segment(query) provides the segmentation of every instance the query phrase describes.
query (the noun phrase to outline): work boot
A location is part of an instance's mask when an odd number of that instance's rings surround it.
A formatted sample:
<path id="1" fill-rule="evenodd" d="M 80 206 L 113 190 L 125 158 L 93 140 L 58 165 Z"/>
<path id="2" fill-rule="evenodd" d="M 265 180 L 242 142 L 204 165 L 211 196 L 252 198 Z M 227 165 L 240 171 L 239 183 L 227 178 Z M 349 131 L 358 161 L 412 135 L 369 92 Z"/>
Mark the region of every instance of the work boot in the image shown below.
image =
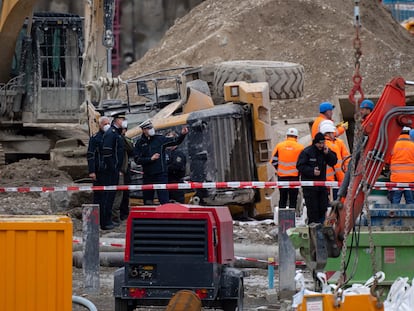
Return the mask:
<path id="1" fill-rule="evenodd" d="M 119 227 L 121 222 L 120 218 L 112 218 L 112 223 L 115 227 Z"/>
<path id="2" fill-rule="evenodd" d="M 116 227 L 112 224 L 108 224 L 110 225 L 102 226 L 101 229 L 104 230 L 111 230 L 115 228 Z"/>

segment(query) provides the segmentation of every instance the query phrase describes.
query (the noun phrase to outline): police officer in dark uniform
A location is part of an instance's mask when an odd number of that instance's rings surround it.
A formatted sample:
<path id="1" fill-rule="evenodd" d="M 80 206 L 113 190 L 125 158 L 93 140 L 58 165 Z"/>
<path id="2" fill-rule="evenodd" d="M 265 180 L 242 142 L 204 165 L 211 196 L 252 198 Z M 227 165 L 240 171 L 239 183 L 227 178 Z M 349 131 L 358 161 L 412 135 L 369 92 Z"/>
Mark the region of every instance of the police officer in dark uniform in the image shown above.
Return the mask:
<path id="1" fill-rule="evenodd" d="M 110 122 L 109 118 L 105 116 L 101 116 L 99 119 L 99 131 L 94 135 L 90 137 L 88 147 L 87 154 L 88 170 L 89 176 L 92 180 L 94 186 L 101 186 L 104 184 L 103 181 L 102 171 L 103 167 L 103 138 L 105 131 L 110 128 Z M 102 201 L 103 191 L 94 191 L 93 196 L 93 203 L 101 205 Z"/>
<path id="2" fill-rule="evenodd" d="M 181 150 L 177 149 L 177 146 L 171 146 L 166 148 L 167 161 L 168 169 L 168 183 L 179 183 L 183 182 L 183 178 L 185 177 L 186 171 L 186 156 Z M 173 201 L 181 203 L 185 203 L 185 197 L 184 190 L 179 189 L 177 190 L 169 190 L 169 197 L 170 201 Z M 168 137 L 177 137 L 178 135 L 174 130 L 166 135 Z"/>
<path id="3" fill-rule="evenodd" d="M 302 181 L 326 181 L 326 166 L 328 165 L 332 167 L 337 163 L 337 155 L 325 145 L 325 136 L 321 133 L 317 133 L 311 145 L 305 148 L 300 154 L 296 166 L 300 174 Z M 303 189 L 303 193 L 307 210 L 308 224 L 315 223 L 323 223 L 325 219 L 325 214 L 329 205 L 328 190 L 326 186 L 305 186 Z"/>
<path id="4" fill-rule="evenodd" d="M 103 140 L 103 154 L 104 166 L 103 175 L 104 185 L 106 186 L 119 184 L 119 176 L 121 173 L 121 168 L 124 158 L 124 140 L 122 136 L 122 121 L 125 120 L 125 113 L 118 113 L 112 117 L 114 117 L 112 124 L 109 130 L 104 133 Z M 114 228 L 112 221 L 112 208 L 116 193 L 116 191 L 104 191 L 104 196 L 102 206 L 100 213 L 101 229 L 106 230 L 110 230 Z"/>
<path id="5" fill-rule="evenodd" d="M 139 125 L 142 129 L 143 133 L 136 143 L 134 149 L 134 160 L 137 165 L 142 165 L 143 171 L 143 184 L 164 184 L 168 183 L 168 170 L 166 154 L 166 147 L 178 145 L 183 141 L 188 131 L 188 127 L 183 127 L 181 133 L 178 137 L 168 137 L 156 134 L 151 120 L 147 120 Z M 169 202 L 168 190 L 157 190 L 158 201 L 162 204 L 164 204 Z M 144 204 L 153 204 L 154 194 L 154 190 L 146 190 L 143 192 Z"/>

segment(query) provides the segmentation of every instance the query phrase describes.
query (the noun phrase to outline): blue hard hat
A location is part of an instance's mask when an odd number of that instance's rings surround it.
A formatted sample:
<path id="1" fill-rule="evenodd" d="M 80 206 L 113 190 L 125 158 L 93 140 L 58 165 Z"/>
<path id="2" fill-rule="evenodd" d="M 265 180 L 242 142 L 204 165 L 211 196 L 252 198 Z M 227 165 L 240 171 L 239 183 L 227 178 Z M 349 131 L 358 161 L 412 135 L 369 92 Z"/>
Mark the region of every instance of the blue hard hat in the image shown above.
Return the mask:
<path id="1" fill-rule="evenodd" d="M 373 101 L 369 100 L 370 99 L 366 99 L 362 101 L 360 105 L 360 108 L 367 108 L 371 110 L 371 112 L 374 108 L 374 104 Z"/>
<path id="2" fill-rule="evenodd" d="M 411 129 L 409 132 L 410 140 L 413 141 L 414 141 L 414 129 Z"/>
<path id="3" fill-rule="evenodd" d="M 322 102 L 319 107 L 319 109 L 320 113 L 324 113 L 329 110 L 333 110 L 335 107 L 332 103 L 328 102 Z"/>

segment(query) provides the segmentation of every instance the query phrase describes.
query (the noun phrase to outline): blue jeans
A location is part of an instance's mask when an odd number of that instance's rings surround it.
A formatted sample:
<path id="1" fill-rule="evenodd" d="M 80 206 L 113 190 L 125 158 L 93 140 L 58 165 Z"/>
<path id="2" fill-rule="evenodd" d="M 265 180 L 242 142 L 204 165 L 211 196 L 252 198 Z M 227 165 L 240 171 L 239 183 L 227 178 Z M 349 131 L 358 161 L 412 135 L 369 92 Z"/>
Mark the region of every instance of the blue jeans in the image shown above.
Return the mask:
<path id="1" fill-rule="evenodd" d="M 391 203 L 395 204 L 399 204 L 403 195 L 404 195 L 406 203 L 407 204 L 413 204 L 414 202 L 414 200 L 413 195 L 411 190 L 394 190 L 392 196 L 392 198 Z"/>

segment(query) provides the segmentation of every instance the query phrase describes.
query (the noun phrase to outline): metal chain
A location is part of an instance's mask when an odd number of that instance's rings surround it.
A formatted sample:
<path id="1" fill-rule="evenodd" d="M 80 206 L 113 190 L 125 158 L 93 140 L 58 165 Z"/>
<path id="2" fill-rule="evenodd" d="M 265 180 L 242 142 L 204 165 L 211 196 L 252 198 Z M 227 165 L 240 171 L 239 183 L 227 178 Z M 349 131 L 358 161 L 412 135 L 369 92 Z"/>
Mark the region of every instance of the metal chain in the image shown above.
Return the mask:
<path id="1" fill-rule="evenodd" d="M 354 20 L 355 36 L 353 42 L 355 62 L 355 67 L 354 74 L 352 78 L 354 84 L 349 94 L 349 99 L 351 103 L 355 105 L 355 109 L 354 116 L 355 122 L 353 146 L 353 151 L 356 152 L 361 146 L 363 139 L 363 133 L 361 123 L 361 117 L 359 111 L 359 104 L 363 99 L 362 82 L 362 78 L 359 72 L 360 66 L 360 58 L 362 54 L 361 47 L 361 41 L 359 35 L 360 26 L 359 5 L 359 0 L 354 0 Z M 347 249 L 347 245 L 346 241 L 348 233 L 350 230 L 351 211 L 353 207 L 352 201 L 355 199 L 351 197 L 351 200 L 345 200 L 346 205 L 342 208 L 346 208 L 345 222 L 344 241 L 341 252 L 341 258 L 340 269 L 341 277 L 339 281 L 338 287 L 342 286 L 346 282 L 345 277 L 345 265 Z M 350 162 L 350 181 L 348 189 L 352 189 L 354 185 L 354 180 L 358 159 L 356 154 Z"/>
<path id="2" fill-rule="evenodd" d="M 377 268 L 376 260 L 375 255 L 375 247 L 373 239 L 372 229 L 371 220 L 371 215 L 369 207 L 368 199 L 368 195 L 370 191 L 371 190 L 367 188 L 369 187 L 365 187 L 364 192 L 365 192 L 364 207 L 366 211 L 368 225 L 369 243 L 369 247 L 371 260 L 372 268 L 372 275 L 375 276 L 378 271 Z M 377 283 L 377 279 L 375 277 L 374 279 L 374 285 L 378 284 Z"/>
<path id="3" fill-rule="evenodd" d="M 359 0 L 354 0 L 355 5 L 354 6 L 354 20 L 355 36 L 353 42 L 355 62 L 355 67 L 354 74 L 352 78 L 354 85 L 349 94 L 349 98 L 350 102 L 356 105 L 360 104 L 364 98 L 364 95 L 361 84 L 362 84 L 362 77 L 359 72 L 360 66 L 360 59 L 362 55 L 361 45 L 361 41 L 359 35 L 360 28 L 361 26 L 360 22 L 359 7 Z"/>
<path id="4" fill-rule="evenodd" d="M 350 232 L 350 228 L 351 210 L 352 212 L 354 197 L 349 200 L 345 200 L 345 204 L 343 208 L 346 208 L 345 220 L 344 241 L 342 246 L 341 255 L 341 262 L 340 266 L 341 278 L 342 278 L 341 282 L 345 284 L 345 265 L 347 249 L 347 245 L 346 241 L 349 230 Z M 363 133 L 361 123 L 361 117 L 359 112 L 358 105 L 356 105 L 354 117 L 356 121 L 355 124 L 354 134 L 353 149 L 354 151 L 359 150 L 362 143 L 363 137 Z M 354 185 L 354 178 L 358 172 L 356 172 L 358 161 L 358 155 L 354 155 L 353 159 L 351 160 L 350 175 L 350 181 L 348 189 L 352 189 Z M 341 283 L 337 285 L 342 285 Z"/>
<path id="5" fill-rule="evenodd" d="M 363 208 L 365 209 L 367 218 L 368 228 L 369 249 L 372 268 L 373 283 L 370 289 L 371 295 L 375 296 L 380 304 L 380 293 L 376 289 L 378 283 L 377 272 L 378 272 L 376 259 L 375 254 L 375 247 L 374 243 L 372 230 L 371 215 L 369 207 L 368 196 L 371 190 L 372 186 L 368 184 L 365 178 L 360 182 L 363 186 L 364 198 Z M 363 176 L 367 178 L 366 174 L 365 169 L 367 167 L 367 163 L 369 156 L 364 158 L 363 168 L 364 168 Z"/>

